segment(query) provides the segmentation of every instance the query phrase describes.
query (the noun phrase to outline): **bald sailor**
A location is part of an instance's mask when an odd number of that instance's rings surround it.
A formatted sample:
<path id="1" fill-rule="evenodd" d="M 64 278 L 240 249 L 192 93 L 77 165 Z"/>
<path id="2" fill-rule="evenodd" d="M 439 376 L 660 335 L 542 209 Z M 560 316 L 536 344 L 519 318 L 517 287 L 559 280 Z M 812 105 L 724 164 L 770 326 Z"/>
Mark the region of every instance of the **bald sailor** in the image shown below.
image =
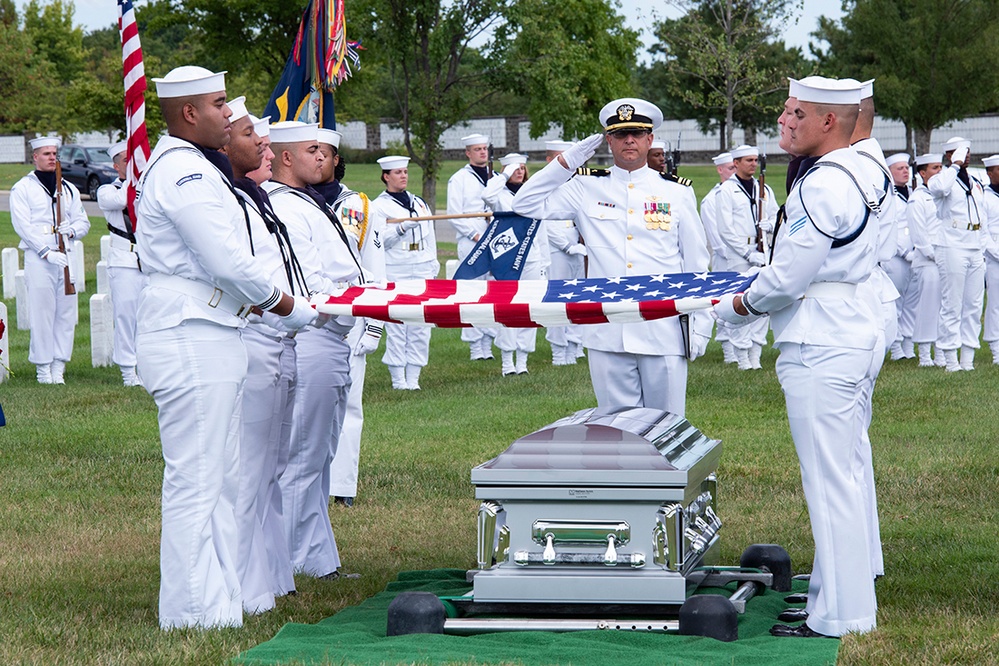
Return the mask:
<path id="1" fill-rule="evenodd" d="M 57 137 L 41 137 L 30 140 L 35 170 L 22 178 L 11 188 L 9 204 L 12 224 L 20 239 L 18 247 L 24 251 L 24 273 L 30 324 L 29 361 L 36 366 L 36 377 L 39 384 L 64 384 L 65 367 L 72 355 L 77 315 L 77 294 L 66 294 L 66 267 L 70 267 L 70 282 L 76 281 L 69 255 L 72 251 L 71 240 L 84 237 L 89 231 L 90 222 L 83 208 L 79 190 L 64 179 L 57 184 L 55 174 L 61 140 Z M 59 236 L 63 237 L 65 252 L 59 249 Z M 61 219 L 57 215 L 57 208 L 61 210 Z"/>
<path id="2" fill-rule="evenodd" d="M 522 186 L 514 200 L 515 213 L 538 219 L 574 219 L 587 248 L 589 278 L 706 271 L 708 266 L 707 244 L 692 188 L 670 175 L 656 172 L 647 166 L 647 155 L 653 140 L 652 132 L 662 124 L 662 110 L 643 99 L 626 98 L 607 103 L 598 114 L 606 133 L 589 136 L 561 154 Z M 711 317 L 693 316 L 690 324 L 689 351 L 685 345 L 681 321 L 675 318 L 626 324 L 610 323 L 586 326 L 583 332 L 593 387 L 599 407 L 641 406 L 685 414 L 687 359 L 703 355 L 711 332 Z M 576 173 L 606 139 L 615 163 L 610 169 Z"/>

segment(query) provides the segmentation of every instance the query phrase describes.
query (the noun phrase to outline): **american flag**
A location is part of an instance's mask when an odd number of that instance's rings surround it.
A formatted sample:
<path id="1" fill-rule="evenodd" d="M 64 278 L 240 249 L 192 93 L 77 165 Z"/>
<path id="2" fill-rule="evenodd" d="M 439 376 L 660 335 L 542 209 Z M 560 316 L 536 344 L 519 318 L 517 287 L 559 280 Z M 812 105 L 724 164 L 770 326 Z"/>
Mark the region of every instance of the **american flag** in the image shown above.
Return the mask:
<path id="1" fill-rule="evenodd" d="M 122 48 L 124 92 L 124 108 L 126 124 L 127 154 L 127 176 L 126 183 L 129 218 L 134 230 L 136 217 L 134 209 L 135 187 L 150 155 L 150 151 L 145 120 L 145 93 L 147 86 L 144 71 L 143 58 L 132 0 L 118 0 L 119 26 Z"/>
<path id="2" fill-rule="evenodd" d="M 393 322 L 451 328 L 475 326 L 541 327 L 614 322 L 623 323 L 659 319 L 710 308 L 721 296 L 745 291 L 756 276 L 730 272 L 716 272 L 557 280 L 484 281 L 480 280 L 411 280 L 389 283 L 383 287 L 350 287 L 340 295 L 319 297 L 315 300 L 318 312 L 330 315 L 351 315 Z"/>

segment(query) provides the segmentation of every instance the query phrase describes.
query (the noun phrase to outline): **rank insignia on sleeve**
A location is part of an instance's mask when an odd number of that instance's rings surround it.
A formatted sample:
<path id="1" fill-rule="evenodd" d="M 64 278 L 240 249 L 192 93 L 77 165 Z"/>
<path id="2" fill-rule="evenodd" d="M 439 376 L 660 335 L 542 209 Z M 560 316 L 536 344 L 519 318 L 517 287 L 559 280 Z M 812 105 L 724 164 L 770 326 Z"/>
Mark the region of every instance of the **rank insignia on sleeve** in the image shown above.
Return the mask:
<path id="1" fill-rule="evenodd" d="M 176 186 L 180 187 L 181 186 L 189 182 L 196 181 L 202 179 L 203 175 L 200 173 L 194 173 L 183 177 L 176 182 Z"/>
<path id="2" fill-rule="evenodd" d="M 605 177 L 610 175 L 610 170 L 608 169 L 591 168 L 585 167 L 581 167 L 576 170 L 576 175 L 586 176 Z"/>

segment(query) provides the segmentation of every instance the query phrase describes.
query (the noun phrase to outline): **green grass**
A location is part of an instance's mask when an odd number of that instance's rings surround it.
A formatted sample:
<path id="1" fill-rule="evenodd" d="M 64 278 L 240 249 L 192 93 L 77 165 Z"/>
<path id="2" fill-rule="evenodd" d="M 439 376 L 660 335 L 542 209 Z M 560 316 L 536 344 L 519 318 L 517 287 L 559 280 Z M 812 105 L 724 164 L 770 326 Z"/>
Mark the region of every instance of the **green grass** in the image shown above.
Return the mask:
<path id="1" fill-rule="evenodd" d="M 285 622 L 316 622 L 377 592 L 401 570 L 474 566 L 476 509 L 469 469 L 502 451 L 513 439 L 594 402 L 585 366 L 552 367 L 542 338 L 527 377 L 500 378 L 498 362 L 470 362 L 456 330 L 436 330 L 420 393 L 393 391 L 378 352 L 370 357 L 365 398 L 366 416 L 358 501 L 353 509 L 333 508 L 332 518 L 346 569 L 364 574 L 361 579 L 329 583 L 298 577 L 299 595 L 281 600 L 272 612 L 248 619 L 242 629 L 162 632 L 157 628 L 159 498 L 162 469 L 154 406 L 143 390 L 122 388 L 117 368 L 90 368 L 88 296 L 93 292 L 100 222 L 94 219 L 95 233 L 86 239 L 89 294 L 82 294 L 75 355 L 64 387 L 37 385 L 27 357 L 27 332 L 11 330 L 11 380 L 0 387 L 8 425 L 0 431 L 0 664 L 218 664 L 274 635 Z M 997 552 L 996 480 L 999 476 L 999 432 L 993 399 L 999 371 L 982 352 L 975 372 L 953 374 L 916 368 L 914 361 L 886 364 L 875 397 L 874 446 L 887 574 L 878 584 L 879 629 L 871 634 L 843 639 L 841 664 L 998 664 L 999 559 Z M 773 366 L 776 352 L 767 349 L 762 372 L 742 373 L 722 364 L 720 348 L 712 342 L 707 356 L 690 366 L 688 418 L 704 432 L 725 442 L 720 471 L 721 560 L 735 565 L 744 546 L 759 542 L 785 545 L 798 572 L 810 569 L 812 542 L 794 451 Z M 0 247 L 16 243 L 7 213 L 0 213 Z M 712 185 L 710 177 L 695 175 L 700 195 Z M 11 325 L 16 320 L 13 301 L 7 301 Z M 352 184 L 362 188 L 361 165 Z"/>

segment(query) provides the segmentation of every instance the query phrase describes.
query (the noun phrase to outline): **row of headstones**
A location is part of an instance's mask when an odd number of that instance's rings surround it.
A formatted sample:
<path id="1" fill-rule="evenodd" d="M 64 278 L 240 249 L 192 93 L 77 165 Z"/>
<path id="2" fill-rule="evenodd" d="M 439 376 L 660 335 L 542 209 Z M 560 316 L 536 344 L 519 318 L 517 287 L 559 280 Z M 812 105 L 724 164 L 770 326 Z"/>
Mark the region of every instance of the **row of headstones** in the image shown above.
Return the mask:
<path id="1" fill-rule="evenodd" d="M 104 367 L 112 365 L 114 318 L 107 270 L 106 257 L 110 247 L 110 234 L 101 238 L 101 260 L 96 265 L 97 281 L 97 292 L 90 297 L 91 347 L 93 367 Z M 24 280 L 24 271 L 20 267 L 20 251 L 16 248 L 4 248 L 0 254 L 0 265 L 2 269 L 3 299 L 16 299 L 16 329 L 28 330 L 30 325 L 26 286 Z M 0 384 L 9 377 L 9 319 L 6 305 L 0 302 Z M 73 245 L 70 255 L 74 264 L 74 275 L 80 276 L 75 284 L 78 293 L 86 291 L 83 244 L 79 241 L 71 241 Z"/>

